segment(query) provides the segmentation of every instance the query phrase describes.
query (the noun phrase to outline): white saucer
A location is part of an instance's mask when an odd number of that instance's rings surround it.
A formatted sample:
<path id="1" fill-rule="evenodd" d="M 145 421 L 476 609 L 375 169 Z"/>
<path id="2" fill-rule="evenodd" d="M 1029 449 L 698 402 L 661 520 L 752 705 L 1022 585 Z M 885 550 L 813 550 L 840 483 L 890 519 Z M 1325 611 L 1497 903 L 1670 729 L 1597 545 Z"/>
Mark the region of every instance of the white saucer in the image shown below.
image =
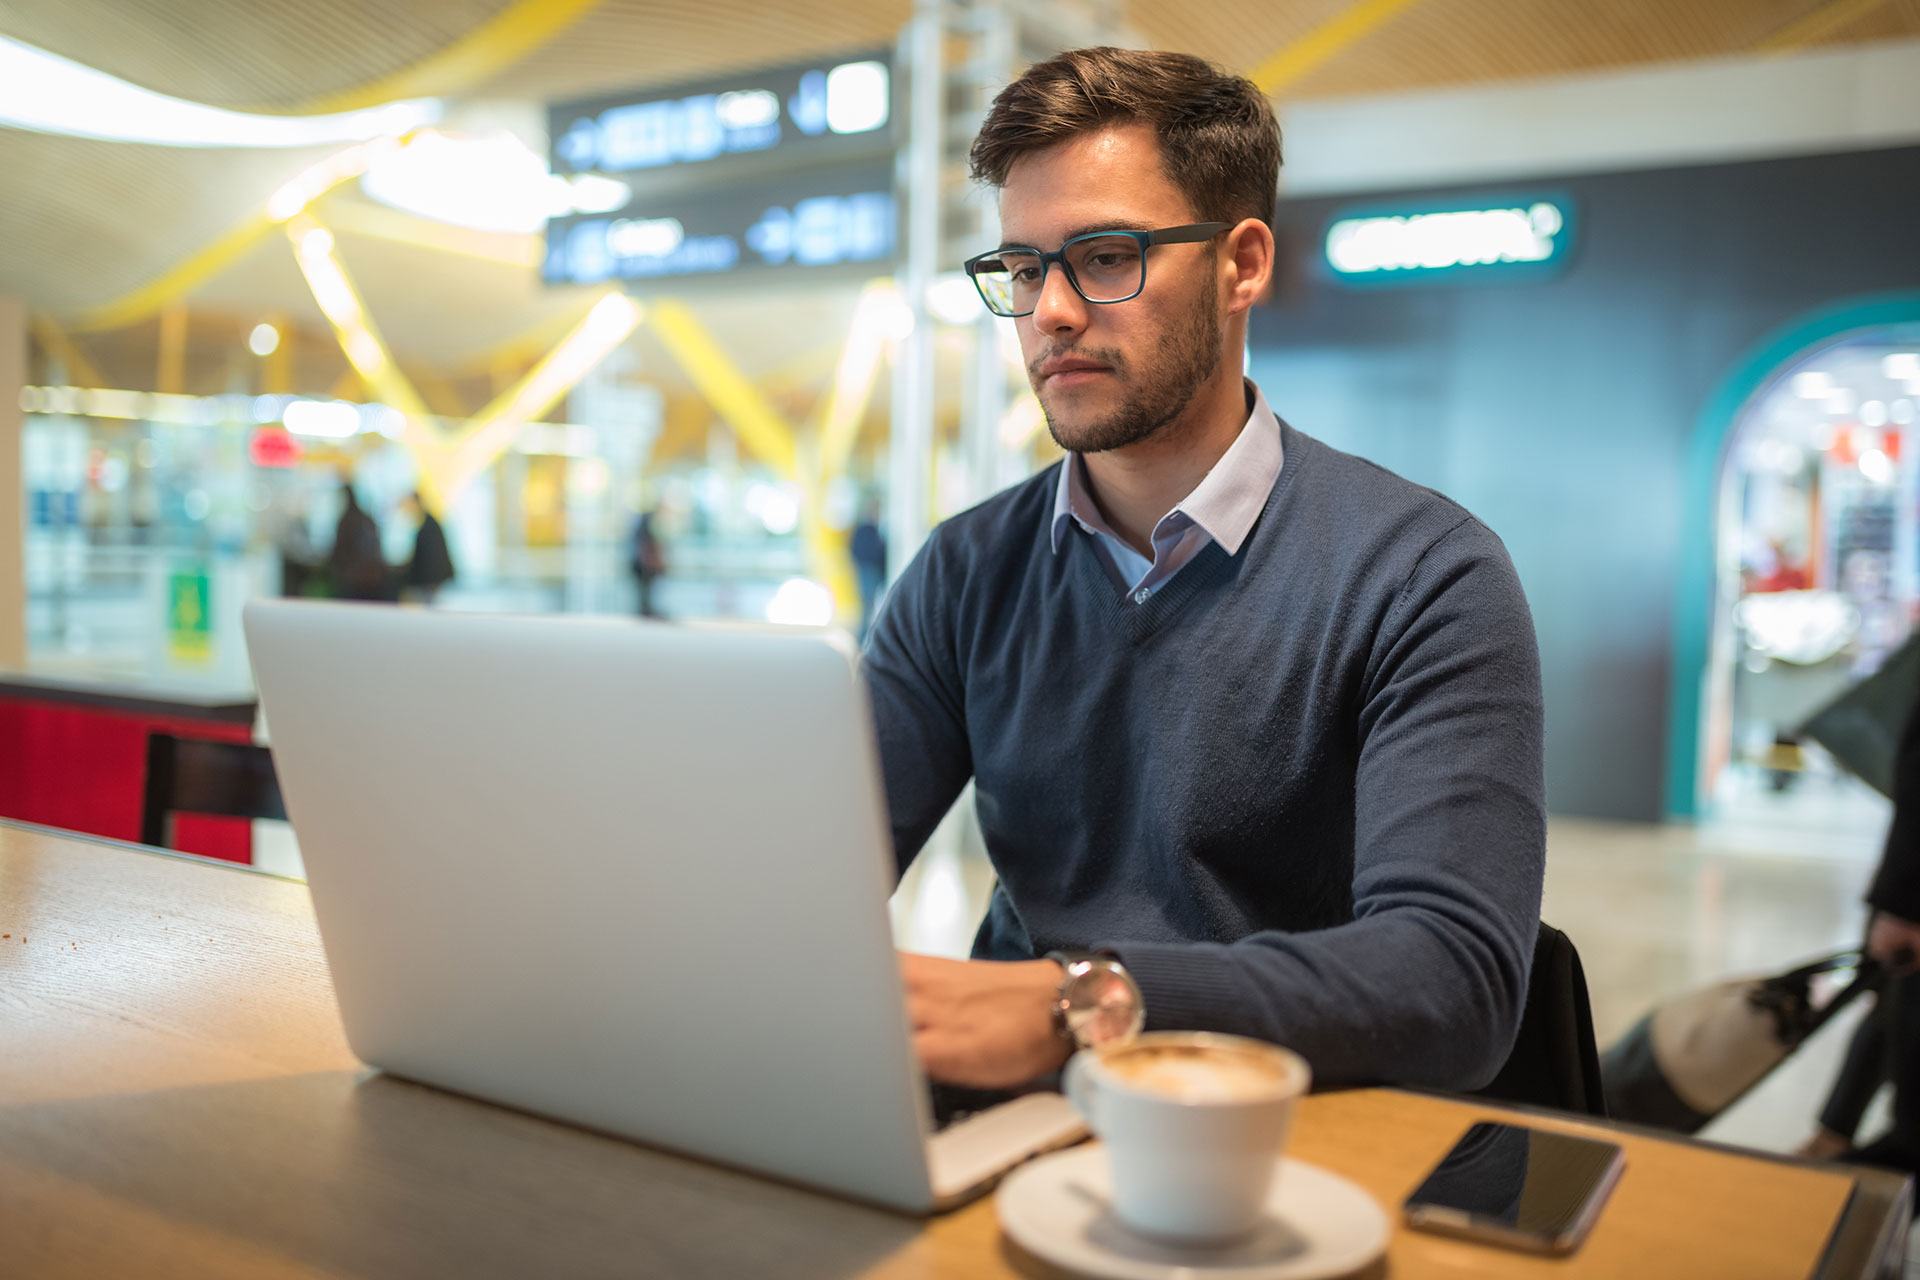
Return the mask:
<path id="1" fill-rule="evenodd" d="M 1249 1239 L 1217 1248 L 1178 1247 L 1153 1241 L 1126 1229 L 1111 1213 L 1108 1163 L 1104 1149 L 1096 1144 L 1071 1149 L 1027 1164 L 1009 1176 L 997 1195 L 997 1213 L 1008 1236 L 1032 1254 L 1066 1269 L 1114 1280 L 1306 1280 L 1342 1276 L 1366 1266 L 1386 1250 L 1392 1231 L 1379 1204 L 1357 1185 L 1320 1167 L 1282 1156 L 1267 1203 L 1268 1215 Z"/>

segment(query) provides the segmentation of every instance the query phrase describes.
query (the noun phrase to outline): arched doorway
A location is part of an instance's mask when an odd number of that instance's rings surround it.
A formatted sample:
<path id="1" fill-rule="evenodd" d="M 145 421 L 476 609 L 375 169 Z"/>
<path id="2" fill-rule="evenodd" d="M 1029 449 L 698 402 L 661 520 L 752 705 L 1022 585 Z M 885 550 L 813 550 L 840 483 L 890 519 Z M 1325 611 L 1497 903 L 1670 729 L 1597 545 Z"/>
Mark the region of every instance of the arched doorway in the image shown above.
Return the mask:
<path id="1" fill-rule="evenodd" d="M 1715 397 L 1696 432 L 1680 602 L 1669 762 L 1669 811 L 1678 815 L 1831 829 L 1870 826 L 1884 819 L 1885 802 L 1813 748 L 1793 742 L 1793 730 L 1816 708 L 1877 668 L 1920 618 L 1916 478 L 1920 468 L 1920 297 L 1904 296 L 1837 306 L 1790 326 L 1753 353 Z"/>

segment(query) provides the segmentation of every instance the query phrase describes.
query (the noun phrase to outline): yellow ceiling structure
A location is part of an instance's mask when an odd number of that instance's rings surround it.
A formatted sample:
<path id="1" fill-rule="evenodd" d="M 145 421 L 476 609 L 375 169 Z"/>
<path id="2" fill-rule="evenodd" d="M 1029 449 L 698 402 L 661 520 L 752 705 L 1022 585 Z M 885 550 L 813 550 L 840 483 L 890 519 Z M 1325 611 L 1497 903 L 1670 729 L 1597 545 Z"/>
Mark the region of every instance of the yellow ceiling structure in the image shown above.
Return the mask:
<path id="1" fill-rule="evenodd" d="M 402 96 L 537 102 L 658 84 L 819 54 L 890 45 L 912 10 L 911 0 L 424 0 L 59 0 L 0 0 L 0 33 L 169 95 L 229 108 L 287 113 L 339 110 Z M 1253 75 L 1285 98 L 1325 98 L 1771 49 L 1788 50 L 1920 34 L 1920 0 L 1207 0 L 1129 0 L 1126 19 L 1150 45 L 1192 52 Z M 203 151 L 91 141 L 0 129 L 0 294 L 14 294 L 71 328 L 223 240 L 229 247 L 184 294 L 194 312 L 241 322 L 277 312 L 318 333 L 324 326 L 281 235 L 235 235 L 258 221 L 268 196 L 325 151 Z M 587 292 L 544 289 L 532 264 L 534 238 L 469 234 L 418 222 L 410 231 L 345 185 L 313 206 L 401 360 L 455 375 L 514 339 L 561 334 L 593 301 Z M 724 294 L 702 305 L 703 319 L 741 350 L 748 374 L 832 366 L 804 338 L 832 331 L 774 319 L 751 297 Z M 857 285 L 822 300 L 838 316 L 852 311 Z"/>

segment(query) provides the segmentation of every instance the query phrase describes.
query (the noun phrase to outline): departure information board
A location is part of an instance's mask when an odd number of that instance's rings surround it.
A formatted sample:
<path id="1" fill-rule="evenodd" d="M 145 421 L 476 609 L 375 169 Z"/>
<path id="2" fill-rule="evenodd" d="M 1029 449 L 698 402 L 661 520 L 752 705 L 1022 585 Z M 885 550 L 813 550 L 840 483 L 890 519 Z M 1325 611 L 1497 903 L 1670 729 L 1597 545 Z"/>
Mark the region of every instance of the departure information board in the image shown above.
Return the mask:
<path id="1" fill-rule="evenodd" d="M 633 194 L 623 208 L 608 213 L 555 218 L 548 223 L 543 279 L 555 285 L 798 272 L 814 275 L 835 267 L 886 271 L 895 259 L 900 233 L 894 178 L 898 98 L 889 55 L 878 53 L 830 59 L 635 95 L 605 97 L 549 107 L 551 167 L 556 174 L 600 174 L 626 184 Z"/>
<path id="2" fill-rule="evenodd" d="M 883 269 L 893 259 L 898 239 L 898 219 L 890 161 L 787 173 L 759 183 L 742 183 L 655 200 L 639 199 L 618 214 L 558 219 L 549 224 L 543 276 L 550 284 L 590 284 L 613 280 L 635 281 L 690 276 L 716 276 L 862 265 Z"/>
<path id="3" fill-rule="evenodd" d="M 552 170 L 557 173 L 597 172 L 615 176 L 703 164 L 729 156 L 759 156 L 782 165 L 841 161 L 891 150 L 894 144 L 895 95 L 890 57 L 880 53 L 747 74 L 636 96 L 614 96 L 552 106 L 549 110 Z"/>

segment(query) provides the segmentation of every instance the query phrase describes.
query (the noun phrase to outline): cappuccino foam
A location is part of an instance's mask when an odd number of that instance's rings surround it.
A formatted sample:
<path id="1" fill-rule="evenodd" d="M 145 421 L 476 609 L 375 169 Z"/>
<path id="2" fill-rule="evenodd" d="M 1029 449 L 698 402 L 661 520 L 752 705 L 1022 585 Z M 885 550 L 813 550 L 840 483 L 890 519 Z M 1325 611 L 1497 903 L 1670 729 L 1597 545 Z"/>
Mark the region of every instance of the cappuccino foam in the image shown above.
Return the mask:
<path id="1" fill-rule="evenodd" d="M 1188 1103 L 1230 1103 L 1256 1101 L 1271 1097 L 1291 1084 L 1292 1073 L 1283 1065 L 1256 1054 L 1218 1046 L 1180 1045 L 1144 1045 L 1103 1056 L 1101 1066 L 1116 1080 L 1131 1087 Z"/>

